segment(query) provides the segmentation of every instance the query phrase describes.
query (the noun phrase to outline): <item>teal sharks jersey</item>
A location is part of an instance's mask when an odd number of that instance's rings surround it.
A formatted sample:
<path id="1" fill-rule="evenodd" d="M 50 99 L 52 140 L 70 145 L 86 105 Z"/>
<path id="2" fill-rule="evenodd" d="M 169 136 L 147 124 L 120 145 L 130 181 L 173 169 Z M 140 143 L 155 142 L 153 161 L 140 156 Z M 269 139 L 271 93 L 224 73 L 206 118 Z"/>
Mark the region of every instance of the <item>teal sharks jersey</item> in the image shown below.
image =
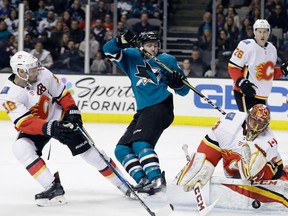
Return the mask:
<path id="1" fill-rule="evenodd" d="M 143 57 L 140 51 L 136 48 L 132 48 L 120 49 L 117 45 L 115 39 L 112 39 L 106 43 L 103 48 L 105 55 L 123 71 L 130 79 L 132 88 L 136 101 L 137 107 L 137 111 L 142 109 L 159 103 L 166 99 L 166 98 L 172 93 L 168 91 L 168 81 L 167 76 L 169 72 L 160 66 L 152 59 L 147 59 Z M 174 71 L 178 71 L 184 75 L 182 70 L 177 63 L 176 58 L 171 55 L 167 54 L 160 54 L 156 57 L 171 69 Z M 178 95 L 184 96 L 189 93 L 189 88 L 184 85 L 184 87 L 180 89 L 175 91 Z"/>

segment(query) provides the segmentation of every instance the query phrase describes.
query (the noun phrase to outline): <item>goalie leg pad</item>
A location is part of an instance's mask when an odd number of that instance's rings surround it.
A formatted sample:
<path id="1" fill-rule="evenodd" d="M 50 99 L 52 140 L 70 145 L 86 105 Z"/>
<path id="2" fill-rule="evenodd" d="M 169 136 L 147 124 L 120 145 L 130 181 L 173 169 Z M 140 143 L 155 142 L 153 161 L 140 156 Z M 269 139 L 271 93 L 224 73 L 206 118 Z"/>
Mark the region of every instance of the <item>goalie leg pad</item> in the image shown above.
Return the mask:
<path id="1" fill-rule="evenodd" d="M 207 160 L 204 158 L 206 158 L 205 154 L 196 152 L 198 153 L 196 153 L 192 154 L 192 158 L 180 172 L 176 177 L 177 183 L 175 184 L 179 185 L 184 186 L 184 190 L 187 192 L 192 190 L 192 189 L 198 181 L 202 187 L 203 186 L 208 182 L 211 177 L 213 173 L 215 168 L 213 164 Z"/>

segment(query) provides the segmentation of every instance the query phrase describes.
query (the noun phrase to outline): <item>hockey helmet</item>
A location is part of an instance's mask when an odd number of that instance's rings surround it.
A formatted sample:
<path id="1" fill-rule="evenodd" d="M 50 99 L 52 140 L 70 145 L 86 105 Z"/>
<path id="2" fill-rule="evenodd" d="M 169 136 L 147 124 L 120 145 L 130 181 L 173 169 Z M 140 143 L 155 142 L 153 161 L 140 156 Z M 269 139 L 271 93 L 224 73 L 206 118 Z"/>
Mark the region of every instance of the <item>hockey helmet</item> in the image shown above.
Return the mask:
<path id="1" fill-rule="evenodd" d="M 144 43 L 150 41 L 154 41 L 158 42 L 159 49 L 160 47 L 160 40 L 158 36 L 158 35 L 151 31 L 148 32 L 142 32 L 138 35 L 137 42 L 139 47 L 143 47 Z"/>
<path id="2" fill-rule="evenodd" d="M 246 118 L 247 130 L 246 139 L 249 141 L 253 141 L 257 136 L 267 128 L 270 122 L 270 111 L 268 107 L 266 105 L 262 104 L 256 104 L 249 110 L 247 120 Z"/>
<path id="3" fill-rule="evenodd" d="M 267 29 L 268 29 L 270 35 L 270 25 L 267 20 L 263 19 L 257 19 L 254 24 L 253 27 L 253 31 L 255 36 L 256 29 L 260 28 Z"/>
<path id="4" fill-rule="evenodd" d="M 31 54 L 24 51 L 19 51 L 13 55 L 10 60 L 10 65 L 12 69 L 12 72 L 17 75 L 22 79 L 23 79 L 27 81 L 29 75 L 30 69 L 39 67 L 40 65 L 40 63 L 36 57 L 35 57 Z M 23 78 L 19 76 L 19 69 L 23 69 L 26 74 L 28 75 L 27 78 Z"/>

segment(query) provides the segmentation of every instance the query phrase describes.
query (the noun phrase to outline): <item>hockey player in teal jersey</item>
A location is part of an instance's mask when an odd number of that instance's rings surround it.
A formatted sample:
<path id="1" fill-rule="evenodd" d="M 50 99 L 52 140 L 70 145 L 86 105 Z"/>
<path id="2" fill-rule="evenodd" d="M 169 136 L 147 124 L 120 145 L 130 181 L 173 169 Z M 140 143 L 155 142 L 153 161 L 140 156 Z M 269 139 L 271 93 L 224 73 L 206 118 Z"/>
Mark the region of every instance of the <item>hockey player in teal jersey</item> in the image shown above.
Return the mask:
<path id="1" fill-rule="evenodd" d="M 143 32 L 136 36 L 130 31 L 126 31 L 121 35 L 108 41 L 103 47 L 105 55 L 125 73 L 130 79 L 137 106 L 137 111 L 134 116 L 132 121 L 124 134 L 120 139 L 115 149 L 115 154 L 117 159 L 124 167 L 131 177 L 137 182 L 136 191 L 152 194 L 156 193 L 166 188 L 166 182 L 164 172 L 161 172 L 158 156 L 155 150 L 155 146 L 163 131 L 172 124 L 174 117 L 173 106 L 173 97 L 172 93 L 168 91 L 168 86 L 172 89 L 179 95 L 184 96 L 188 94 L 189 88 L 181 81 L 186 78 L 183 72 L 177 63 L 176 58 L 168 54 L 159 54 L 160 45 L 160 41 L 157 35 L 152 32 Z M 139 49 L 143 48 L 161 61 L 175 72 L 171 73 L 158 65 L 153 59 L 147 59 Z"/>

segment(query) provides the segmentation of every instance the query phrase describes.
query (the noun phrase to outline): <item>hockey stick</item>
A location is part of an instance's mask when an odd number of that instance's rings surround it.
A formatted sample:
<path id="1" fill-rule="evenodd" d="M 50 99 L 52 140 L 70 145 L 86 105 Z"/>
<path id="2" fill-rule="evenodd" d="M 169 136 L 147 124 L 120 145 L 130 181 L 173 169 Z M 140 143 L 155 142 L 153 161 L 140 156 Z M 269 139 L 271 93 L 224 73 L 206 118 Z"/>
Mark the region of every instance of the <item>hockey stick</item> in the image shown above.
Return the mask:
<path id="1" fill-rule="evenodd" d="M 133 195 L 141 204 L 151 216 L 166 216 L 171 213 L 174 209 L 173 205 L 170 204 L 166 206 L 157 213 L 157 214 L 150 209 L 145 203 L 137 194 L 134 189 L 132 185 L 126 180 L 122 176 L 113 166 L 104 156 L 99 149 L 95 146 L 94 142 L 84 127 L 80 128 L 82 127 L 77 126 L 76 130 L 78 130 L 83 137 L 83 138 L 87 140 L 90 146 L 95 149 L 100 156 L 106 164 L 114 173 L 125 186 L 130 190 Z"/>
<path id="2" fill-rule="evenodd" d="M 195 196 L 199 213 L 201 216 L 205 216 L 206 215 L 213 209 L 217 202 L 218 202 L 219 198 L 213 202 L 210 206 L 207 206 L 205 202 L 201 188 L 201 186 L 199 182 L 197 182 L 193 188 L 193 189 Z M 190 161 L 191 159 L 188 152 L 188 146 L 189 145 L 185 144 L 182 146 L 182 150 L 184 151 L 187 161 Z"/>
<path id="3" fill-rule="evenodd" d="M 187 79 L 185 79 L 181 81 L 192 90 L 204 100 L 208 103 L 214 108 L 216 109 L 224 115 L 227 113 L 219 107 L 208 98 L 204 95 L 202 93 L 189 83 Z M 142 47 L 137 47 L 137 49 L 141 51 L 145 57 L 149 59 L 153 59 L 156 63 L 166 70 L 171 73 L 175 72 L 174 71 L 161 61 L 155 56 L 152 55 Z"/>

